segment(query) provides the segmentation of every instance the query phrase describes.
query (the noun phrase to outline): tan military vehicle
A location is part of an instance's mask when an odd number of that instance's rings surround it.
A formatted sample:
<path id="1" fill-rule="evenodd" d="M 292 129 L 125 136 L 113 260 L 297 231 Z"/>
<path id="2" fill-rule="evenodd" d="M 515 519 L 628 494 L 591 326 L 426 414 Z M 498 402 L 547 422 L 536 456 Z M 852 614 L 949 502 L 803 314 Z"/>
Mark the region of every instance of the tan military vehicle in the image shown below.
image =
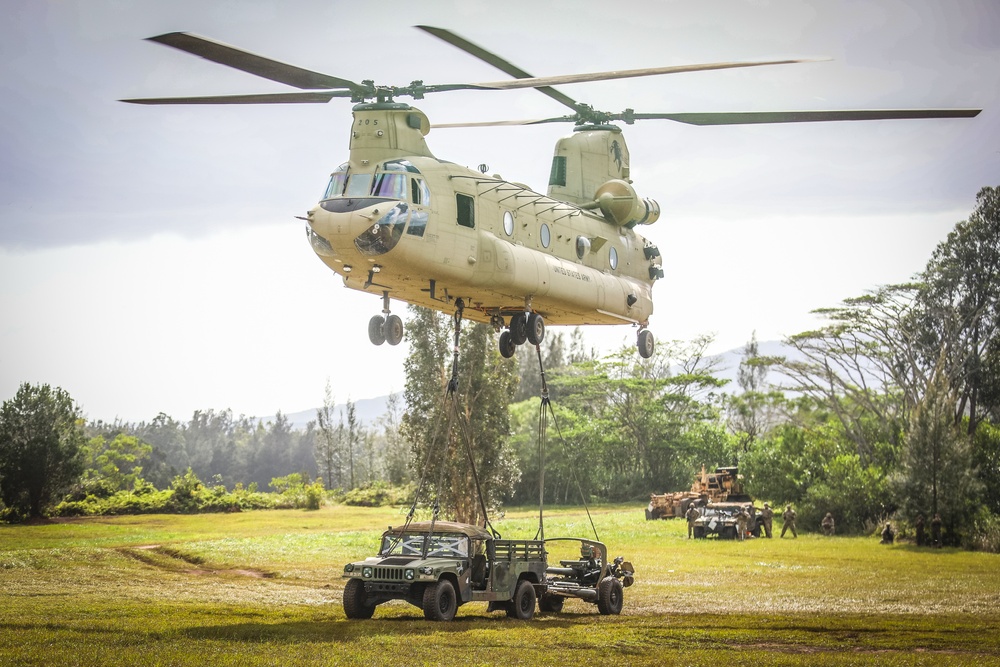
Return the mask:
<path id="1" fill-rule="evenodd" d="M 690 490 L 660 494 L 651 494 L 645 513 L 647 520 L 675 518 L 683 518 L 691 502 L 703 506 L 708 503 L 735 502 L 749 502 L 750 498 L 745 492 L 737 466 L 718 467 L 710 474 L 703 465 L 700 474 L 696 475 Z"/>

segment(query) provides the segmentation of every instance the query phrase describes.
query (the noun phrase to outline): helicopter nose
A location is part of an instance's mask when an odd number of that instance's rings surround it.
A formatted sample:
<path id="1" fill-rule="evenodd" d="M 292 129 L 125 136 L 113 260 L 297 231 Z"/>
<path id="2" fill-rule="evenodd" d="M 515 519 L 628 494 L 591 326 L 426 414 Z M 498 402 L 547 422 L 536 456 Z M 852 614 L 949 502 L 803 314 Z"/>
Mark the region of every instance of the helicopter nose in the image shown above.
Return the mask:
<path id="1" fill-rule="evenodd" d="M 398 202 L 394 200 L 382 198 L 338 198 L 324 201 L 310 211 L 309 222 L 314 232 L 325 238 L 336 251 L 343 253 L 354 249 L 354 240 L 364 233 L 386 212 L 393 208 Z"/>

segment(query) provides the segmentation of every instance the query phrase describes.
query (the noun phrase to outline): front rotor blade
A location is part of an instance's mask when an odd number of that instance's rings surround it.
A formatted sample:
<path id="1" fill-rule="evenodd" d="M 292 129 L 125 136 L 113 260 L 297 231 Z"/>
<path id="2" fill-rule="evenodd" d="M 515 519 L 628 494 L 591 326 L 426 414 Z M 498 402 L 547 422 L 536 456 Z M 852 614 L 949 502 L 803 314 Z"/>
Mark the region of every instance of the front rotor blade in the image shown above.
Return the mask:
<path id="1" fill-rule="evenodd" d="M 648 68 L 545 77 L 496 82 L 470 84 L 477 88 L 501 90 L 544 87 L 552 85 L 578 83 L 689 72 L 741 68 L 771 65 L 819 62 L 829 59 L 788 59 L 784 60 L 736 62 L 726 62 L 652 68 Z"/>
<path id="2" fill-rule="evenodd" d="M 322 92 L 284 93 L 187 97 L 122 99 L 118 101 L 135 104 L 150 105 L 204 105 L 227 104 L 277 104 L 300 103 L 327 103 L 334 97 L 350 96 L 350 91 L 329 91 Z"/>
<path id="3" fill-rule="evenodd" d="M 889 109 L 881 110 L 789 111 L 763 112 L 728 112 L 645 114 L 637 113 L 632 116 L 635 120 L 646 119 L 656 119 L 669 120 L 696 125 L 735 125 L 781 123 L 907 119 L 950 118 L 965 118 L 974 117 L 980 113 L 980 109 Z"/>
<path id="4" fill-rule="evenodd" d="M 467 40 L 448 30 L 429 26 L 419 25 L 414 26 L 440 39 L 489 64 L 518 79 L 531 79 L 533 76 L 515 65 L 493 53 Z M 547 86 L 531 86 L 537 88 L 540 92 L 568 107 L 575 110 L 577 106 L 577 102 L 559 91 Z"/>
<path id="5" fill-rule="evenodd" d="M 260 77 L 302 89 L 316 89 L 361 88 L 358 84 L 348 80 L 316 72 L 266 58 L 211 39 L 184 32 L 175 32 L 148 38 L 148 41 L 157 42 L 226 66 Z"/>

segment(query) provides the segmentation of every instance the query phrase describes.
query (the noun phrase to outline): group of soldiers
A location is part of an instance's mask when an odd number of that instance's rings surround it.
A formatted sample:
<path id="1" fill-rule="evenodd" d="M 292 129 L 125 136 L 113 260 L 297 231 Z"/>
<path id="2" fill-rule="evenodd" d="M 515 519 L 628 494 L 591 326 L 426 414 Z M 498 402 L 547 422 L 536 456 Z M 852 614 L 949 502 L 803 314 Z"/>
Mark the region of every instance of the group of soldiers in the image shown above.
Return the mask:
<path id="1" fill-rule="evenodd" d="M 751 506 L 749 511 L 743 506 L 736 515 L 737 539 L 745 540 L 755 509 Z M 759 522 L 767 539 L 772 537 L 772 525 L 774 513 L 769 503 L 765 502 L 759 513 Z M 786 532 L 790 531 L 793 538 L 798 538 L 795 525 L 796 513 L 789 503 L 782 514 L 783 523 L 780 537 L 784 538 Z M 942 519 L 936 512 L 930 523 L 930 535 L 929 546 L 942 547 L 941 537 Z M 929 545 L 925 531 L 925 520 L 923 514 L 918 514 L 915 524 L 917 546 Z M 688 539 L 692 538 L 696 519 L 701 515 L 695 503 L 691 503 L 685 514 L 688 527 Z M 835 520 L 831 512 L 827 512 L 820 523 L 824 536 L 833 536 L 835 532 Z M 881 544 L 890 544 L 894 542 L 895 532 L 888 521 L 881 533 Z"/>
<path id="2" fill-rule="evenodd" d="M 737 539 L 744 540 L 749 531 L 751 522 L 754 518 L 751 512 L 757 513 L 751 505 L 749 510 L 745 507 L 740 508 L 739 512 L 735 515 L 737 532 Z M 774 513 L 769 503 L 765 502 L 759 513 L 759 524 L 763 528 L 764 536 L 768 539 L 772 538 L 772 528 Z M 786 532 L 790 530 L 793 537 L 797 537 L 795 525 L 796 513 L 789 504 L 782 514 L 783 524 L 780 537 L 784 537 Z M 691 503 L 685 515 L 688 528 L 688 539 L 691 539 L 694 531 L 695 522 L 701 515 L 695 503 Z"/>

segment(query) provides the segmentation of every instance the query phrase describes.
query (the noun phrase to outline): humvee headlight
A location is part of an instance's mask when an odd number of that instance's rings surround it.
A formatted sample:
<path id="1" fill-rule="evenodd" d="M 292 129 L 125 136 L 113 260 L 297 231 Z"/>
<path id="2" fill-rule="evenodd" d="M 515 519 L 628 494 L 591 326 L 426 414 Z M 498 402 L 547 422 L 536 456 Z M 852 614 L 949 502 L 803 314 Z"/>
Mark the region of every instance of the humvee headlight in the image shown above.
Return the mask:
<path id="1" fill-rule="evenodd" d="M 372 578 L 373 574 L 373 568 L 369 566 L 362 567 L 362 576 L 365 578 Z"/>
<path id="2" fill-rule="evenodd" d="M 350 564 L 345 565 L 344 571 L 348 573 L 350 573 L 354 571 L 354 564 L 352 563 L 348 563 Z"/>
<path id="3" fill-rule="evenodd" d="M 419 572 L 424 575 L 429 575 L 433 573 L 433 571 L 432 567 L 428 566 L 424 566 L 419 568 Z"/>
<path id="4" fill-rule="evenodd" d="M 415 571 L 412 569 L 407 569 L 405 570 L 404 571 L 404 579 L 411 581 L 415 578 Z"/>

